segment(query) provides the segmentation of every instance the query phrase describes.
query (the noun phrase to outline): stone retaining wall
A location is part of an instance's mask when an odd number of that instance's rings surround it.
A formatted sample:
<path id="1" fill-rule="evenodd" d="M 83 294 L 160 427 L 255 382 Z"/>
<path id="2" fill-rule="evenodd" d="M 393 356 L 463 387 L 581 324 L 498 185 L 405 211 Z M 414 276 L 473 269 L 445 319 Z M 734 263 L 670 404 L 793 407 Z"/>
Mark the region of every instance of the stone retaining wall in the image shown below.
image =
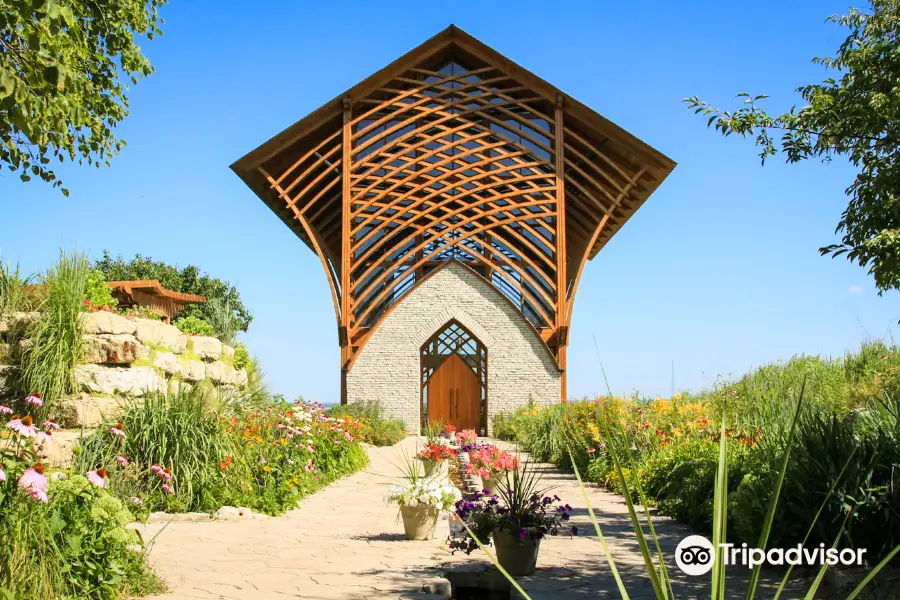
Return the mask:
<path id="1" fill-rule="evenodd" d="M 236 388 L 246 387 L 248 379 L 246 370 L 234 368 L 234 348 L 211 337 L 186 335 L 175 327 L 158 321 L 137 318 L 129 319 L 113 313 L 99 311 L 81 315 L 84 332 L 83 364 L 77 366 L 75 372 L 77 395 L 62 401 L 60 419 L 70 426 L 94 426 L 101 420 L 103 415 L 111 415 L 124 400 L 139 397 L 148 391 L 166 390 L 170 385 L 185 382 L 189 384 L 207 381 L 215 385 Z M 0 391 L 4 385 L 4 381 L 14 374 L 17 352 L 29 342 L 21 336 L 28 324 L 39 316 L 35 313 L 14 313 L 0 321 Z"/>

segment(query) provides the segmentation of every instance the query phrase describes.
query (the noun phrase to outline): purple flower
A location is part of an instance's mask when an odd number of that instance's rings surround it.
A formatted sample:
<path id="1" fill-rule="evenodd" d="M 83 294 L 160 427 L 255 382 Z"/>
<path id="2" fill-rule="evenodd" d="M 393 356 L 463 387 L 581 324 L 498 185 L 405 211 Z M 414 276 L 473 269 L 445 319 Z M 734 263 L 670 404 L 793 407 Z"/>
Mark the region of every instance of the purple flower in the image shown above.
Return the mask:
<path id="1" fill-rule="evenodd" d="M 527 537 L 528 533 L 525 528 L 521 529 L 520 528 L 519 535 L 520 539 L 525 540 Z"/>

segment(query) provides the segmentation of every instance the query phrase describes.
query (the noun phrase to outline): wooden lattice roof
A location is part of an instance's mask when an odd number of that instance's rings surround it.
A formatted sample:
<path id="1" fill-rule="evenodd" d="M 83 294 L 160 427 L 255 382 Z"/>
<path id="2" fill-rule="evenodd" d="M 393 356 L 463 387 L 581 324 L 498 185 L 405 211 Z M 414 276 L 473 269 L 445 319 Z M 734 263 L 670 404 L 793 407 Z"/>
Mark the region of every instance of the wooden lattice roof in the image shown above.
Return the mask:
<path id="1" fill-rule="evenodd" d="M 454 258 L 470 265 L 517 304 L 548 342 L 564 346 L 572 299 L 585 262 L 594 257 L 672 171 L 676 163 L 602 116 L 456 27 L 451 26 L 323 106 L 235 162 L 230 168 L 318 255 L 331 282 L 342 345 L 356 348 L 387 309 L 441 262 Z"/>

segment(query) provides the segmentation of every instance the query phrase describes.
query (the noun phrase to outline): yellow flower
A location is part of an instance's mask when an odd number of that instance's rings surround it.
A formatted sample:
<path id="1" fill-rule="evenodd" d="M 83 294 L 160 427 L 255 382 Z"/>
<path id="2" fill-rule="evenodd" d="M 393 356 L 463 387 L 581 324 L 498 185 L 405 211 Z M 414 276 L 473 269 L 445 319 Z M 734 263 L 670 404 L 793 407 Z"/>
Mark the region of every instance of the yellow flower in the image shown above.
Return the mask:
<path id="1" fill-rule="evenodd" d="M 271 468 L 267 465 L 266 464 L 263 468 L 264 471 L 266 472 L 270 472 L 271 470 Z"/>
<path id="2" fill-rule="evenodd" d="M 293 488 L 294 484 L 290 482 L 288 482 L 287 485 L 288 488 Z"/>
<path id="3" fill-rule="evenodd" d="M 281 444 L 282 446 L 286 446 L 288 443 L 286 439 L 282 438 L 281 440 Z"/>

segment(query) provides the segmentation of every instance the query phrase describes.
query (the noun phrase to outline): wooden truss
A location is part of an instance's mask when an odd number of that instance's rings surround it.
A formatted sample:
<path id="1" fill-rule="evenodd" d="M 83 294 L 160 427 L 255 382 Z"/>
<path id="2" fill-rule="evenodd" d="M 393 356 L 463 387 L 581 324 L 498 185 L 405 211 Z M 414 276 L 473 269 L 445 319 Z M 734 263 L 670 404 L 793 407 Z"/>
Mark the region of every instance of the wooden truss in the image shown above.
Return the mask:
<path id="1" fill-rule="evenodd" d="M 586 261 L 594 256 L 674 168 L 675 163 L 573 99 L 452 26 L 239 160 L 231 167 L 318 255 L 331 283 L 344 371 L 349 370 L 368 337 L 395 304 L 442 263 L 455 259 L 468 265 L 505 295 L 532 324 L 564 370 L 568 330 L 576 288 Z"/>

